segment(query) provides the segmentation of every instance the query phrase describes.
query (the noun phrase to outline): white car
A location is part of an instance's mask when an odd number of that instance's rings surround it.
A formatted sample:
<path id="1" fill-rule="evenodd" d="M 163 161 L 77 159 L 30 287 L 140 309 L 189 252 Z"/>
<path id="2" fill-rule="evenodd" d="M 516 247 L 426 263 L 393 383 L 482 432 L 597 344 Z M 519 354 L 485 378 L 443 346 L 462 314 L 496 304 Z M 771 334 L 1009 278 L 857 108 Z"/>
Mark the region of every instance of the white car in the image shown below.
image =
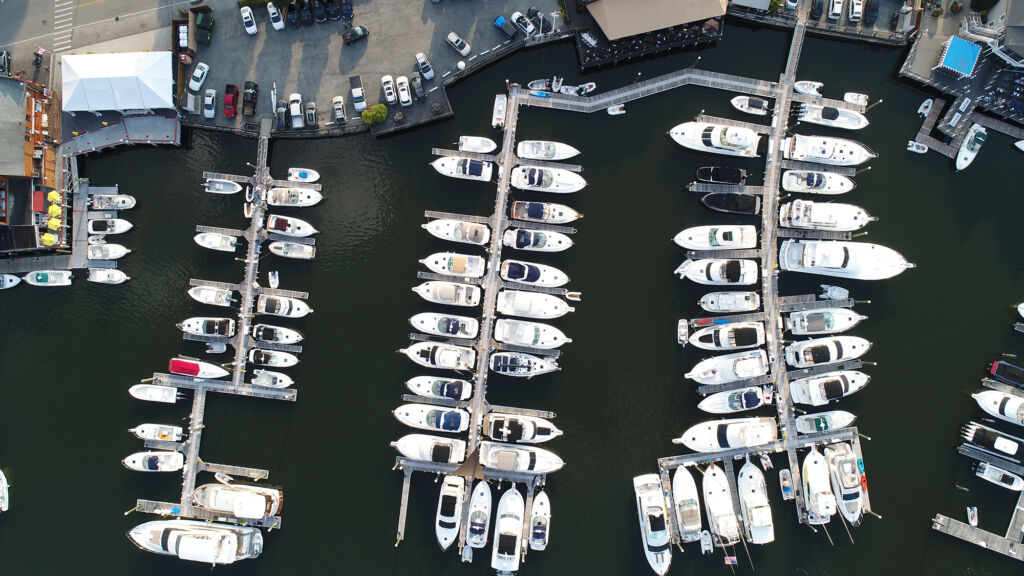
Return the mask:
<path id="1" fill-rule="evenodd" d="M 850 0 L 848 12 L 848 20 L 851 22 L 857 22 L 861 20 L 862 14 L 863 4 L 863 0 Z"/>
<path id="2" fill-rule="evenodd" d="M 217 94 L 215 89 L 207 89 L 205 92 L 203 102 L 203 114 L 205 118 L 212 119 L 216 116 Z"/>
<path id="3" fill-rule="evenodd" d="M 454 32 L 452 31 L 447 34 L 445 38 L 448 43 L 462 56 L 468 56 L 471 51 L 471 47 Z"/>
<path id="4" fill-rule="evenodd" d="M 254 19 L 253 13 L 251 8 L 247 6 L 244 6 L 240 9 L 243 25 L 248 35 L 257 35 L 258 29 Z"/>
<path id="5" fill-rule="evenodd" d="M 199 62 L 197 65 L 189 82 L 189 89 L 194 92 L 199 92 L 208 74 L 209 66 L 203 62 Z"/>
<path id="6" fill-rule="evenodd" d="M 516 27 L 524 33 L 524 35 L 529 36 L 535 32 L 535 28 L 531 21 L 523 15 L 523 13 L 517 11 L 512 13 L 511 20 Z"/>
<path id="7" fill-rule="evenodd" d="M 381 82 L 386 102 L 389 104 L 395 104 L 397 101 L 393 77 L 390 75 L 386 75 L 381 78 Z"/>
<path id="8" fill-rule="evenodd" d="M 286 27 L 284 21 L 278 9 L 272 2 L 268 2 L 267 7 L 268 15 L 271 23 L 274 30 L 282 30 Z"/>
<path id="9" fill-rule="evenodd" d="M 799 4 L 799 0 L 785 0 L 785 5 L 786 9 L 791 10 L 796 10 Z"/>
<path id="10" fill-rule="evenodd" d="M 367 107 L 364 94 L 363 88 L 360 86 L 351 89 L 353 107 L 356 112 L 360 112 L 366 110 Z"/>
<path id="11" fill-rule="evenodd" d="M 831 0 L 828 15 L 828 20 L 839 20 L 842 14 L 842 10 L 843 0 Z"/>
<path id="12" fill-rule="evenodd" d="M 291 118 L 291 125 L 293 129 L 300 129 L 305 128 L 304 118 L 303 120 L 302 99 L 301 94 L 297 93 L 294 93 L 289 96 L 289 114 Z"/>
<path id="13" fill-rule="evenodd" d="M 415 58 L 418 70 L 421 74 L 424 80 L 430 80 L 434 78 L 434 73 L 431 66 L 424 53 L 416 53 Z"/>
<path id="14" fill-rule="evenodd" d="M 399 76 L 396 81 L 396 83 L 398 94 L 398 98 L 402 106 L 411 106 L 413 102 L 410 91 L 408 78 L 405 76 Z"/>
<path id="15" fill-rule="evenodd" d="M 332 100 L 332 109 L 335 122 L 340 123 L 346 121 L 345 112 L 345 101 L 343 96 L 335 96 Z"/>

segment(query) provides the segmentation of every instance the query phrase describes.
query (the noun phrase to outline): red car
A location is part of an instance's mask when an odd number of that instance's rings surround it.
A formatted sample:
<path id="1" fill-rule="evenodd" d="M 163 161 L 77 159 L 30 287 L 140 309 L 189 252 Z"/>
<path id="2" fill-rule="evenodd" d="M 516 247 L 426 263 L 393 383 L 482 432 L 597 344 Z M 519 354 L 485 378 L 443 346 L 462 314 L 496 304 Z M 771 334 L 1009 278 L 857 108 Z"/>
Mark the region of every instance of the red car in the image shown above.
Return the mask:
<path id="1" fill-rule="evenodd" d="M 231 118 L 236 116 L 236 108 L 238 93 L 238 89 L 236 85 L 232 85 L 228 84 L 225 89 L 223 104 L 223 111 L 225 117 Z"/>

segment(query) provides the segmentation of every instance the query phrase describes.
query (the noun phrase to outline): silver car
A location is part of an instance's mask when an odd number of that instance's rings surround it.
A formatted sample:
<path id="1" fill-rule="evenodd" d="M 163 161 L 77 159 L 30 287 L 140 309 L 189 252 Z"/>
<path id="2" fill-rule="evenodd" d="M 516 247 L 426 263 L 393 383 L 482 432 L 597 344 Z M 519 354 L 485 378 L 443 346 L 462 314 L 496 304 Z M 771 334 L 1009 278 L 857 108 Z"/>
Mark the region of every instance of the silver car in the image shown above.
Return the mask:
<path id="1" fill-rule="evenodd" d="M 217 101 L 217 94 L 215 89 L 207 89 L 205 92 L 203 102 L 203 114 L 205 118 L 210 119 L 215 118 Z"/>

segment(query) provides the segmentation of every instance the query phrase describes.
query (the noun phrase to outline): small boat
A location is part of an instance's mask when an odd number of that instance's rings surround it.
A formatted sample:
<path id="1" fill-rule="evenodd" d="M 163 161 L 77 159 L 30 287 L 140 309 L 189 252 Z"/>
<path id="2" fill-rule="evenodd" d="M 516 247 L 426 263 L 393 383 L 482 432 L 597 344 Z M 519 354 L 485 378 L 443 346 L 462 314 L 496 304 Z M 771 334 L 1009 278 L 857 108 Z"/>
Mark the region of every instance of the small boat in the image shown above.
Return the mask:
<path id="1" fill-rule="evenodd" d="M 191 317 L 177 324 L 176 327 L 186 333 L 195 335 L 214 336 L 232 337 L 235 333 L 235 320 L 229 318 L 219 317 Z"/>
<path id="2" fill-rule="evenodd" d="M 624 104 L 619 104 L 615 105 L 609 106 L 606 110 L 609 115 L 621 115 L 626 113 L 625 109 Z"/>
<path id="3" fill-rule="evenodd" d="M 752 544 L 766 544 L 774 541 L 774 525 L 770 505 L 768 500 L 766 483 L 763 473 L 756 465 L 748 461 L 740 468 L 737 485 L 740 507 L 740 513 L 745 539 Z"/>
<path id="4" fill-rule="evenodd" d="M 907 150 L 916 153 L 923 154 L 928 152 L 929 148 L 928 146 L 922 143 L 913 140 L 909 140 L 907 144 Z"/>
<path id="5" fill-rule="evenodd" d="M 701 384 L 706 385 L 722 384 L 762 376 L 768 372 L 768 363 L 767 356 L 764 350 L 753 350 L 743 352 L 721 355 L 705 359 L 696 364 L 684 377 L 691 379 Z"/>
<path id="6" fill-rule="evenodd" d="M 295 344 L 302 341 L 305 337 L 299 331 L 292 329 L 260 323 L 253 326 L 251 334 L 256 341 L 284 344 Z"/>
<path id="7" fill-rule="evenodd" d="M 760 463 L 764 471 L 772 470 L 773 466 L 771 459 L 769 455 L 765 453 L 760 453 L 759 457 Z"/>
<path id="8" fill-rule="evenodd" d="M 243 205 L 243 214 L 246 219 L 251 219 L 253 215 L 254 211 L 254 207 L 253 203 L 249 202 L 245 202 Z"/>
<path id="9" fill-rule="evenodd" d="M 492 371 L 507 376 L 531 378 L 535 376 L 559 370 L 561 369 L 555 362 L 553 358 L 543 358 L 520 352 L 496 352 L 491 354 L 489 361 L 489 366 Z"/>
<path id="10" fill-rule="evenodd" d="M 550 161 L 555 161 L 567 159 L 574 157 L 580 154 L 579 150 L 572 146 L 559 142 L 536 140 L 524 140 L 517 144 L 516 155 L 521 159 L 532 159 Z"/>
<path id="11" fill-rule="evenodd" d="M 280 241 L 275 241 L 270 243 L 268 247 L 271 253 L 283 257 L 292 259 L 311 260 L 315 257 L 316 250 L 314 246 L 294 242 Z"/>
<path id="12" fill-rule="evenodd" d="M 1016 142 L 1015 141 L 1014 145 L 1017 149 L 1023 152 L 1024 152 L 1024 140 L 1020 140 Z"/>
<path id="13" fill-rule="evenodd" d="M 221 378 L 230 374 L 229 371 L 219 366 L 205 362 L 183 358 L 173 358 L 169 360 L 168 369 L 171 373 L 176 374 L 190 376 L 199 379 L 214 379 Z"/>
<path id="14" fill-rule="evenodd" d="M 869 101 L 869 96 L 866 94 L 851 92 L 845 92 L 844 95 L 844 101 L 851 104 L 862 106 L 867 106 Z"/>
<path id="15" fill-rule="evenodd" d="M 854 327 L 867 317 L 846 308 L 829 308 L 813 310 L 792 312 L 786 319 L 785 327 L 795 335 L 814 335 L 838 333 L 848 330 Z"/>
<path id="16" fill-rule="evenodd" d="M 92 219 L 88 220 L 87 228 L 89 234 L 100 234 L 104 235 L 111 234 L 118 234 L 126 232 L 133 228 L 133 224 L 126 220 L 118 218 L 113 218 L 109 219 Z"/>
<path id="17" fill-rule="evenodd" d="M 485 479 L 476 483 L 470 499 L 470 506 L 469 521 L 466 538 L 466 542 L 469 547 L 476 549 L 481 549 L 485 547 L 488 541 L 487 536 L 490 526 L 492 501 L 491 488 Z"/>
<path id="18" fill-rule="evenodd" d="M 755 260 L 739 259 L 705 259 L 691 260 L 687 259 L 673 272 L 683 279 L 688 279 L 699 284 L 710 285 L 752 285 L 759 281 L 758 266 Z"/>
<path id="19" fill-rule="evenodd" d="M 122 460 L 123 465 L 129 469 L 142 472 L 171 472 L 181 470 L 184 465 L 184 456 L 181 452 L 173 451 L 147 451 L 131 454 Z"/>
<path id="20" fill-rule="evenodd" d="M 135 527 L 126 535 L 140 549 L 162 555 L 176 556 L 181 559 L 207 563 L 213 566 L 231 564 L 240 560 L 255 558 L 261 554 L 263 547 L 263 537 L 258 527 L 215 523 L 201 521 L 176 519 L 145 522 Z"/>
<path id="21" fill-rule="evenodd" d="M 978 523 L 978 514 L 977 507 L 966 507 L 969 525 L 973 527 L 977 527 Z"/>
<path id="22" fill-rule="evenodd" d="M 844 411 L 826 411 L 828 412 L 815 413 L 803 415 L 796 418 L 796 425 L 798 433 L 803 434 L 811 434 L 820 433 L 843 428 L 852 424 L 856 417 L 854 414 Z"/>
<path id="23" fill-rule="evenodd" d="M 226 307 L 231 306 L 233 297 L 233 290 L 217 288 L 206 286 L 196 286 L 189 289 L 187 293 L 195 300 L 201 303 Z"/>
<path id="24" fill-rule="evenodd" d="M 551 252 L 564 251 L 573 245 L 573 241 L 566 235 L 558 232 L 549 232 L 518 228 L 509 228 L 503 234 L 502 240 L 504 245 L 513 248 L 530 251 Z"/>
<path id="25" fill-rule="evenodd" d="M 105 269 L 95 268 L 89 268 L 89 273 L 87 280 L 91 282 L 110 284 L 120 284 L 130 279 L 124 271 L 110 268 Z"/>
<path id="26" fill-rule="evenodd" d="M 559 87 L 557 91 L 562 94 L 569 95 L 584 96 L 592 92 L 596 89 L 596 82 L 588 82 L 578 86 L 563 85 Z"/>
<path id="27" fill-rule="evenodd" d="M 792 160 L 842 166 L 856 166 L 876 157 L 878 155 L 861 143 L 849 139 L 818 136 L 797 135 L 783 139 L 782 147 L 783 157 L 788 160 Z"/>
<path id="28" fill-rule="evenodd" d="M 493 170 L 493 163 L 491 162 L 456 156 L 445 156 L 437 159 L 430 163 L 439 174 L 455 178 L 480 181 L 490 181 Z"/>
<path id="29" fill-rule="evenodd" d="M 981 409 L 990 415 L 1001 420 L 1024 427 L 1024 398 L 994 390 L 986 390 L 972 395 Z"/>
<path id="30" fill-rule="evenodd" d="M 131 252 L 131 250 L 120 244 L 104 244 L 100 245 L 91 245 L 87 246 L 87 259 L 92 260 L 111 260 L 118 259 Z"/>
<path id="31" fill-rule="evenodd" d="M 132 195 L 116 194 L 95 194 L 88 197 L 91 203 L 92 210 L 126 210 L 136 207 L 136 200 Z"/>
<path id="32" fill-rule="evenodd" d="M 754 248 L 757 244 L 757 229 L 751 225 L 711 225 L 709 226 L 698 226 L 685 229 L 678 233 L 672 240 L 682 248 L 693 250 L 717 250 Z"/>
<path id="33" fill-rule="evenodd" d="M 790 382 L 790 394 L 794 403 L 815 406 L 823 406 L 857 392 L 869 383 L 870 376 L 859 371 L 841 370 L 804 378 L 796 379 Z"/>
<path id="34" fill-rule="evenodd" d="M 823 171 L 797 170 L 787 170 L 783 172 L 782 186 L 785 191 L 794 192 L 831 195 L 845 193 L 854 189 L 856 185 L 854 181 L 848 177 L 831 172 Z"/>
<path id="35" fill-rule="evenodd" d="M 821 240 L 798 240 L 790 239 L 782 242 L 779 251 L 778 263 L 782 270 L 864 280 L 878 280 L 891 278 L 916 265 L 907 261 L 900 253 L 890 248 L 876 244 L 857 242 Z"/>
<path id="36" fill-rule="evenodd" d="M 288 175 L 287 180 L 291 181 L 312 183 L 317 181 L 320 179 L 320 175 L 316 170 L 305 168 L 292 167 L 288 169 Z"/>
<path id="37" fill-rule="evenodd" d="M 563 204 L 536 202 L 514 201 L 511 213 L 512 218 L 520 220 L 552 224 L 563 224 L 572 222 L 584 216 L 578 212 Z"/>
<path id="38" fill-rule="evenodd" d="M 805 457 L 802 466 L 803 493 L 807 516 L 807 523 L 811 525 L 822 525 L 828 523 L 837 510 L 836 499 L 831 489 L 828 465 L 824 457 L 813 446 Z"/>
<path id="39" fill-rule="evenodd" d="M 713 292 L 706 294 L 698 301 L 698 305 L 706 311 L 714 313 L 723 313 L 746 312 L 756 310 L 760 307 L 761 301 L 758 293 L 751 291 L 726 291 L 722 292 Z"/>
<path id="40" fill-rule="evenodd" d="M 564 82 L 564 77 L 560 77 L 553 75 L 551 82 L 550 90 L 554 92 L 559 92 Z"/>
<path id="41" fill-rule="evenodd" d="M 552 517 L 549 497 L 546 492 L 542 491 L 534 497 L 529 523 L 530 529 L 529 546 L 531 550 L 537 551 L 541 551 L 545 550 L 548 544 L 550 536 L 550 526 Z"/>
<path id="42" fill-rule="evenodd" d="M 537 79 L 527 83 L 527 88 L 530 90 L 552 90 L 552 83 L 551 79 Z"/>
<path id="43" fill-rule="evenodd" d="M 575 310 L 570 306 L 563 300 L 555 295 L 534 292 L 511 290 L 501 290 L 498 294 L 496 305 L 497 311 L 502 314 L 536 319 L 557 318 Z"/>
<path id="44" fill-rule="evenodd" d="M 256 313 L 260 314 L 294 318 L 301 318 L 313 312 L 306 302 L 296 298 L 280 296 L 273 296 L 261 294 L 257 300 Z"/>
<path id="45" fill-rule="evenodd" d="M 178 388 L 165 386 L 149 384 L 137 384 L 129 388 L 129 392 L 132 397 L 140 400 L 167 403 L 176 403 Z"/>
<path id="46" fill-rule="evenodd" d="M 1024 479 L 1017 475 L 989 463 L 983 462 L 979 462 L 975 470 L 976 476 L 997 485 L 1012 491 L 1021 491 L 1024 486 Z"/>
<path id="47" fill-rule="evenodd" d="M 0 289 L 6 289 L 11 288 L 17 285 L 21 282 L 21 278 L 13 274 L 8 274 L 0 274 Z"/>
<path id="48" fill-rule="evenodd" d="M 855 231 L 878 219 L 871 216 L 861 207 L 850 204 L 807 201 L 798 199 L 780 206 L 779 211 L 779 219 L 781 227 L 817 230 Z"/>
<path id="49" fill-rule="evenodd" d="M 227 343 L 223 342 L 206 342 L 206 348 L 205 352 L 208 354 L 218 354 L 223 353 L 227 351 Z"/>
<path id="50" fill-rule="evenodd" d="M 853 336 L 832 336 L 830 337 L 820 338 L 796 342 L 785 347 L 785 353 L 786 363 L 795 368 L 807 368 L 813 366 L 841 362 L 861 357 L 870 350 L 873 344 L 864 338 Z"/>
<path id="51" fill-rule="evenodd" d="M 286 388 L 294 384 L 294 380 L 286 374 L 279 372 L 262 369 L 257 369 L 253 371 L 253 377 L 250 383 L 254 386 L 260 386 L 279 389 Z"/>
<path id="52" fill-rule="evenodd" d="M 1024 439 L 1015 437 L 985 425 L 972 421 L 962 428 L 961 434 L 963 438 L 986 451 L 1001 456 L 1008 456 L 1017 463 L 1024 463 Z"/>
<path id="53" fill-rule="evenodd" d="M 462 254 L 450 252 L 438 252 L 418 261 L 436 274 L 459 277 L 480 278 L 485 274 L 487 267 L 487 260 L 481 256 Z"/>
<path id="54" fill-rule="evenodd" d="M 835 128 L 849 130 L 858 130 L 866 127 L 869 123 L 868 118 L 859 112 L 815 104 L 801 103 L 798 108 L 798 117 L 800 121 Z"/>
<path id="55" fill-rule="evenodd" d="M 483 434 L 490 439 L 498 442 L 536 444 L 546 442 L 563 434 L 564 433 L 548 420 L 539 417 L 491 412 L 484 416 L 482 426 Z"/>
<path id="56" fill-rule="evenodd" d="M 725 472 L 716 464 L 710 464 L 704 471 L 702 486 L 703 497 L 713 546 L 724 548 L 739 543 L 740 537 L 738 522 L 733 504 L 732 493 Z"/>
<path id="57" fill-rule="evenodd" d="M 253 203 L 255 199 L 255 191 L 254 187 L 250 186 L 246 186 L 245 193 L 245 203 Z"/>
<path id="58" fill-rule="evenodd" d="M 521 190 L 554 193 L 571 193 L 579 191 L 587 185 L 586 180 L 580 175 L 565 169 L 557 168 L 546 168 L 527 166 L 518 166 L 511 171 L 511 185 Z"/>
<path id="59" fill-rule="evenodd" d="M 180 442 L 183 437 L 183 427 L 159 424 L 144 423 L 128 430 L 139 439 L 144 440 L 152 440 L 176 442 Z"/>
<path id="60" fill-rule="evenodd" d="M 824 85 L 822 82 L 810 81 L 796 81 L 793 87 L 795 92 L 802 94 L 812 96 L 821 97 L 820 90 Z"/>
<path id="61" fill-rule="evenodd" d="M 409 318 L 409 322 L 415 328 L 426 334 L 457 338 L 476 339 L 479 329 L 479 321 L 473 318 L 463 316 L 449 315 L 437 313 L 419 313 Z"/>
<path id="62" fill-rule="evenodd" d="M 974 160 L 981 147 L 985 142 L 987 138 L 987 132 L 985 128 L 979 124 L 976 123 L 971 126 L 962 142 L 956 158 L 955 167 L 957 171 L 965 170 Z"/>
<path id="63" fill-rule="evenodd" d="M 831 300 L 845 300 L 849 298 L 849 290 L 838 286 L 823 284 L 819 284 L 822 292 L 819 296 L 819 298 Z"/>
<path id="64" fill-rule="evenodd" d="M 268 205 L 273 206 L 307 207 L 312 206 L 320 202 L 323 198 L 322 194 L 315 190 L 305 188 L 289 187 L 273 188 L 267 194 L 266 200 Z"/>
<path id="65" fill-rule="evenodd" d="M 501 574 L 512 574 L 519 570 L 522 550 L 522 536 L 525 513 L 525 502 L 522 496 L 513 483 L 512 488 L 506 491 L 500 499 L 496 510 L 495 519 L 494 541 L 492 549 L 491 567 Z"/>
<path id="66" fill-rule="evenodd" d="M 474 136 L 460 136 L 457 144 L 458 150 L 486 154 L 492 152 L 497 149 L 497 144 L 490 138 Z"/>
<path id="67" fill-rule="evenodd" d="M 693 150 L 718 154 L 754 158 L 759 156 L 757 152 L 761 137 L 751 129 L 703 122 L 687 122 L 673 127 L 668 134 L 679 145 Z"/>
<path id="68" fill-rule="evenodd" d="M 755 215 L 759 213 L 761 208 L 761 197 L 756 195 L 722 192 L 713 192 L 705 195 L 701 198 L 701 202 L 709 209 L 719 212 L 751 215 Z"/>
<path id="69" fill-rule="evenodd" d="M 72 284 L 72 272 L 68 270 L 41 270 L 31 272 L 21 277 L 28 284 L 35 286 L 67 286 Z"/>
<path id="70" fill-rule="evenodd" d="M 278 367 L 278 368 L 294 366 L 299 362 L 298 358 L 293 353 L 255 348 L 249 351 L 248 359 L 251 364 L 261 366 Z"/>
<path id="71" fill-rule="evenodd" d="M 266 222 L 266 229 L 268 233 L 274 233 L 286 236 L 297 237 L 307 237 L 312 235 L 318 233 L 318 230 L 306 221 L 296 218 L 277 215 L 269 215 Z"/>
<path id="72" fill-rule="evenodd" d="M 205 232 L 194 235 L 194 241 L 200 246 L 214 250 L 228 252 L 235 252 L 237 246 L 238 238 L 230 235 L 212 232 Z"/>
<path id="73" fill-rule="evenodd" d="M 430 341 L 412 343 L 408 348 L 397 350 L 404 354 L 415 363 L 424 367 L 457 370 L 474 370 L 476 365 L 476 351 L 472 348 Z"/>
<path id="74" fill-rule="evenodd" d="M 483 224 L 465 222 L 460 220 L 448 219 L 437 219 L 420 226 L 426 230 L 432 235 L 441 239 L 457 242 L 478 245 L 486 245 L 490 239 L 490 230 L 488 226 Z"/>
<path id="75" fill-rule="evenodd" d="M 538 90 L 530 90 L 529 93 L 530 95 L 541 98 L 550 98 L 552 95 L 552 93 L 546 91 Z"/>
<path id="76" fill-rule="evenodd" d="M 456 464 L 462 462 L 466 455 L 466 442 L 460 439 L 422 434 L 410 434 L 390 443 L 405 457 L 414 460 L 441 463 L 449 463 Z"/>
<path id="77" fill-rule="evenodd" d="M 257 520 L 278 515 L 283 505 L 283 491 L 273 488 L 259 486 L 219 482 L 202 485 L 195 489 L 191 496 L 193 501 L 196 505 L 211 511 L 228 514 L 240 519 L 252 519 Z"/>
<path id="78" fill-rule="evenodd" d="M 552 451 L 537 447 L 495 442 L 486 440 L 479 443 L 479 461 L 484 467 L 507 472 L 515 472 L 535 474 L 544 474 L 557 471 L 564 466 L 564 461 Z"/>
<path id="79" fill-rule="evenodd" d="M 697 180 L 701 182 L 734 185 L 744 185 L 748 175 L 746 170 L 737 168 L 727 167 L 709 166 L 697 168 L 696 176 Z"/>
<path id="80" fill-rule="evenodd" d="M 277 289 L 279 286 L 279 272 L 275 270 L 273 271 L 269 271 L 268 276 L 268 280 L 269 284 L 272 289 Z"/>
<path id="81" fill-rule="evenodd" d="M 735 109 L 748 114 L 763 116 L 767 115 L 769 110 L 768 101 L 760 98 L 749 96 L 736 96 L 729 101 Z"/>
<path id="82" fill-rule="evenodd" d="M 507 103 L 507 96 L 504 94 L 496 94 L 492 110 L 492 128 L 503 128 L 505 119 Z"/>
<path id="83" fill-rule="evenodd" d="M 682 542 L 692 542 L 700 540 L 702 527 L 698 490 L 692 475 L 686 466 L 678 466 L 674 472 L 672 482 L 672 498 L 675 503 L 675 512 L 679 533 L 679 537 Z"/>
<path id="84" fill-rule="evenodd" d="M 551 266 L 510 259 L 501 262 L 500 273 L 501 278 L 506 281 L 535 286 L 550 287 L 559 287 L 568 283 L 569 277 L 562 271 Z"/>
<path id="85" fill-rule="evenodd" d="M 457 538 L 461 522 L 463 502 L 463 495 L 465 491 L 466 479 L 460 476 L 452 475 L 446 475 L 441 487 L 435 519 L 435 533 L 439 544 L 442 550 L 447 550 Z"/>
<path id="86" fill-rule="evenodd" d="M 501 318 L 495 321 L 493 336 L 496 341 L 519 346 L 542 349 L 553 349 L 573 341 L 560 330 L 550 325 L 534 322 Z"/>
<path id="87" fill-rule="evenodd" d="M 737 390 L 720 392 L 709 395 L 698 404 L 699 409 L 712 414 L 726 414 L 752 410 L 764 405 L 772 397 L 759 387 L 748 387 Z"/>
<path id="88" fill-rule="evenodd" d="M 459 401 L 468 400 L 473 394 L 473 384 L 465 380 L 428 376 L 416 376 L 406 381 L 406 387 L 415 394 L 429 398 L 446 398 Z"/>
<path id="89" fill-rule="evenodd" d="M 711 534 L 709 530 L 703 530 L 700 535 L 700 541 L 701 551 L 703 555 L 711 555 L 714 549 L 713 540 Z"/>
<path id="90" fill-rule="evenodd" d="M 775 418 L 750 417 L 707 421 L 692 426 L 683 432 L 680 437 L 671 439 L 674 444 L 682 444 L 691 450 L 703 453 L 714 452 L 736 448 L 749 448 L 770 443 L 778 438 L 778 430 Z"/>
<path id="91" fill-rule="evenodd" d="M 393 414 L 399 422 L 411 427 L 432 432 L 459 433 L 467 430 L 470 423 L 470 416 L 467 411 L 456 408 L 447 408 L 428 404 L 408 403 L 400 406 L 393 410 Z"/>
<path id="92" fill-rule="evenodd" d="M 795 494 L 792 483 L 792 476 L 790 470 L 788 468 L 779 470 L 780 488 L 783 501 L 789 501 L 795 499 Z"/>
<path id="93" fill-rule="evenodd" d="M 917 111 L 918 115 L 923 118 L 927 116 L 930 112 L 933 106 L 933 99 L 929 98 L 922 102 Z"/>
<path id="94" fill-rule="evenodd" d="M 238 182 L 228 180 L 212 179 L 207 179 L 205 183 L 205 190 L 207 193 L 222 194 L 234 194 L 240 192 L 242 189 L 242 185 Z"/>
<path id="95" fill-rule="evenodd" d="M 828 445 L 824 449 L 824 456 L 829 465 L 832 489 L 837 501 L 838 508 L 844 519 L 852 526 L 859 526 L 863 519 L 863 511 L 861 472 L 858 463 L 858 459 L 851 446 L 847 441 Z"/>
<path id="96" fill-rule="evenodd" d="M 427 281 L 411 289 L 424 299 L 434 303 L 468 307 L 477 306 L 480 302 L 482 291 L 480 287 L 474 285 L 443 281 Z"/>
<path id="97" fill-rule="evenodd" d="M 729 351 L 762 346 L 765 342 L 765 330 L 762 322 L 732 322 L 727 324 L 706 326 L 697 330 L 687 338 L 681 340 L 680 344 L 684 345 L 689 344 L 698 348 L 715 351 Z"/>

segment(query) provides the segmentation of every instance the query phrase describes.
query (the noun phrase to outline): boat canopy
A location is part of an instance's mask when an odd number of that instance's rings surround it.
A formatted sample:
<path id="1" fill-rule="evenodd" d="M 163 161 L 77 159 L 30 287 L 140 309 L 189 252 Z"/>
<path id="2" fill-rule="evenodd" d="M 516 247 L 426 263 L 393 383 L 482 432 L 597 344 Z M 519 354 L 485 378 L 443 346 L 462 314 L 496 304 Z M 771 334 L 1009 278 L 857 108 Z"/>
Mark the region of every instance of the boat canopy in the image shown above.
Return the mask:
<path id="1" fill-rule="evenodd" d="M 449 462 L 452 455 L 452 445 L 445 443 L 435 443 L 431 446 L 430 457 L 431 461 L 436 462 Z"/>
<path id="2" fill-rule="evenodd" d="M 516 552 L 515 547 L 517 539 L 515 534 L 500 533 L 498 538 L 497 551 L 499 555 L 510 556 L 514 555 Z"/>
<path id="3" fill-rule="evenodd" d="M 235 558 L 234 551 L 237 547 L 235 534 L 227 533 L 216 535 L 204 535 L 184 533 L 168 529 L 162 535 L 162 544 L 165 544 L 164 540 L 169 539 L 172 535 L 177 536 L 176 551 L 179 558 L 184 560 L 195 561 L 211 564 L 225 564 L 234 562 Z"/>
<path id="4" fill-rule="evenodd" d="M 547 242 L 545 235 L 521 229 L 516 232 L 515 247 L 518 248 L 530 247 L 537 248 L 543 248 Z"/>
<path id="5" fill-rule="evenodd" d="M 553 181 L 553 175 L 551 171 L 545 169 L 529 168 L 527 171 L 527 180 L 529 185 L 537 187 L 549 187 Z"/>
<path id="6" fill-rule="evenodd" d="M 758 332 L 755 328 L 749 327 L 742 327 L 744 328 L 739 328 L 732 331 L 733 339 L 736 346 L 755 346 L 758 342 Z"/>
<path id="7" fill-rule="evenodd" d="M 455 381 L 435 380 L 432 386 L 432 392 L 436 395 L 449 398 L 457 399 L 461 399 L 463 387 L 462 381 Z"/>
<path id="8" fill-rule="evenodd" d="M 830 120 L 836 120 L 839 118 L 840 114 L 839 110 L 833 107 L 823 107 L 820 115 L 823 119 Z"/>
<path id="9" fill-rule="evenodd" d="M 461 422 L 461 416 L 458 412 L 441 410 L 429 410 L 426 418 L 428 425 L 443 431 L 455 432 L 459 430 Z"/>
<path id="10" fill-rule="evenodd" d="M 515 262 L 509 262 L 507 269 L 507 275 L 510 280 L 519 280 L 527 282 L 535 282 L 540 279 L 541 273 L 538 267 L 530 265 L 526 265 Z"/>
<path id="11" fill-rule="evenodd" d="M 203 322 L 202 330 L 204 334 L 213 334 L 225 336 L 229 335 L 229 329 L 231 322 L 231 320 L 220 319 L 222 320 L 207 320 Z"/>
<path id="12" fill-rule="evenodd" d="M 750 409 L 759 406 L 761 399 L 760 395 L 754 391 L 744 391 L 731 394 L 728 398 L 728 407 L 734 411 Z"/>
<path id="13" fill-rule="evenodd" d="M 278 231 L 287 231 L 289 223 L 288 219 L 278 216 L 273 219 L 271 226 L 272 229 Z"/>
<path id="14" fill-rule="evenodd" d="M 742 269 L 740 260 L 728 260 L 722 268 L 722 279 L 732 283 L 738 282 L 741 277 L 741 271 Z"/>
<path id="15" fill-rule="evenodd" d="M 544 204 L 540 203 L 527 203 L 527 217 L 534 219 L 543 219 L 545 216 L 545 208 Z"/>
<path id="16" fill-rule="evenodd" d="M 462 174 L 477 177 L 481 176 L 483 173 L 484 164 L 482 161 L 470 159 L 459 159 L 457 166 L 458 172 Z"/>
<path id="17" fill-rule="evenodd" d="M 178 359 L 171 359 L 169 365 L 169 369 L 171 372 L 193 376 L 197 376 L 200 371 L 199 365 L 195 362 Z"/>
<path id="18" fill-rule="evenodd" d="M 834 329 L 835 321 L 833 314 L 830 312 L 811 312 L 806 315 L 805 319 L 807 331 L 817 332 Z"/>
<path id="19" fill-rule="evenodd" d="M 767 101 L 763 99 L 755 97 L 748 97 L 748 107 L 754 110 L 767 110 Z"/>
<path id="20" fill-rule="evenodd" d="M 842 397 L 849 390 L 849 383 L 845 376 L 841 376 L 836 378 L 831 378 L 825 381 L 822 386 L 826 399 L 830 400 Z"/>

